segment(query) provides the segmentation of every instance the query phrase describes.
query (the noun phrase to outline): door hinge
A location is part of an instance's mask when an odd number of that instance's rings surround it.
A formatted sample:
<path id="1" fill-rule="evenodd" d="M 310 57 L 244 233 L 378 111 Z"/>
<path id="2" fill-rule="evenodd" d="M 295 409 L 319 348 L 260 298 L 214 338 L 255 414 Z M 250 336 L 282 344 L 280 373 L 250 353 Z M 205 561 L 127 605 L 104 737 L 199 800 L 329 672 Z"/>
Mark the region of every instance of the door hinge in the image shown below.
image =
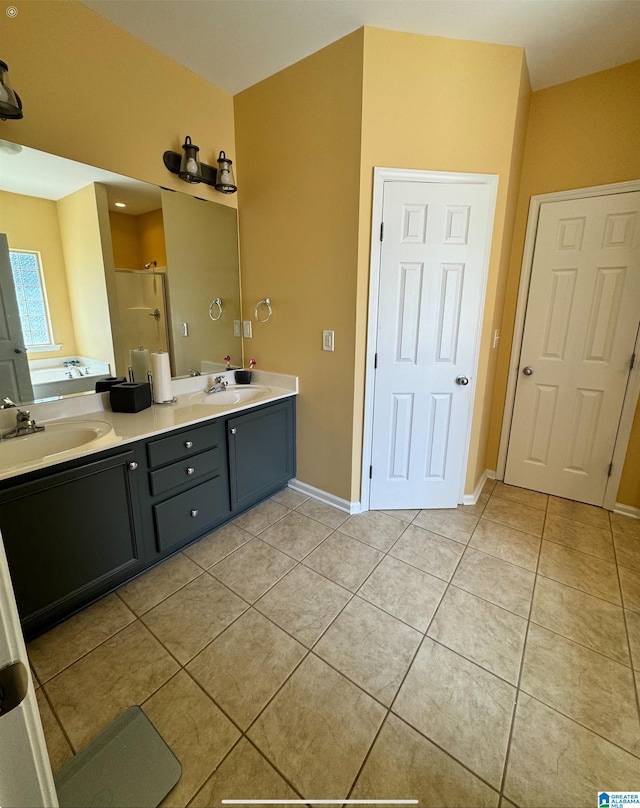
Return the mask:
<path id="1" fill-rule="evenodd" d="M 371 464 L 370 466 L 369 473 L 369 479 L 372 479 L 372 472 L 373 468 Z"/>
<path id="2" fill-rule="evenodd" d="M 381 222 L 380 229 L 380 240 L 382 243 L 384 236 L 384 224 L 385 223 Z"/>
<path id="3" fill-rule="evenodd" d="M 379 354 L 375 353 L 374 358 L 374 369 L 377 369 L 378 363 L 378 355 Z"/>
<path id="4" fill-rule="evenodd" d="M 629 371 L 633 370 L 635 363 L 636 356 L 635 352 L 634 352 L 631 357 Z"/>
<path id="5" fill-rule="evenodd" d="M 611 477 L 613 469 L 613 462 L 611 462 L 608 467 L 607 477 Z"/>

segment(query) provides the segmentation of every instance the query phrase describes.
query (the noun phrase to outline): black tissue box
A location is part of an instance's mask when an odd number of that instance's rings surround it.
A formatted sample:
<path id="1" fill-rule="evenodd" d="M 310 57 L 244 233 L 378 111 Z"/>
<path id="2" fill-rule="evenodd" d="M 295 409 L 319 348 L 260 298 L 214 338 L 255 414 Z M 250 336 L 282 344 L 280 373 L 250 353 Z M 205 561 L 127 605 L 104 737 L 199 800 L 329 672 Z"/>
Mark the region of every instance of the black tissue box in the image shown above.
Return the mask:
<path id="1" fill-rule="evenodd" d="M 127 381 L 126 377 L 105 377 L 96 381 L 95 388 L 96 393 L 108 392 L 114 385 L 119 384 L 125 383 Z"/>
<path id="2" fill-rule="evenodd" d="M 133 382 L 127 382 L 115 385 L 110 388 L 110 402 L 112 411 L 117 412 L 125 412 L 132 413 L 140 411 L 151 406 L 151 388 L 149 383 Z"/>
<path id="3" fill-rule="evenodd" d="M 234 376 L 236 384 L 250 384 L 252 379 L 252 371 L 244 369 L 240 369 L 235 371 Z"/>

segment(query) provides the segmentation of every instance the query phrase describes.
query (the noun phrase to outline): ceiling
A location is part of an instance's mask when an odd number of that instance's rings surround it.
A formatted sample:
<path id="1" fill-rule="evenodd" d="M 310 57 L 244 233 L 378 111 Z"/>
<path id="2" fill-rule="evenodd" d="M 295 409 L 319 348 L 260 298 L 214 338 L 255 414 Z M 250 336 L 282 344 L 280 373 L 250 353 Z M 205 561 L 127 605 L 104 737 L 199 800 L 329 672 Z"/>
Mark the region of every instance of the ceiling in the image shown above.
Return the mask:
<path id="1" fill-rule="evenodd" d="M 525 47 L 533 90 L 557 84 L 640 58 L 640 0 L 83 0 L 85 5 L 231 94 L 237 93 L 365 25 L 401 31 Z"/>

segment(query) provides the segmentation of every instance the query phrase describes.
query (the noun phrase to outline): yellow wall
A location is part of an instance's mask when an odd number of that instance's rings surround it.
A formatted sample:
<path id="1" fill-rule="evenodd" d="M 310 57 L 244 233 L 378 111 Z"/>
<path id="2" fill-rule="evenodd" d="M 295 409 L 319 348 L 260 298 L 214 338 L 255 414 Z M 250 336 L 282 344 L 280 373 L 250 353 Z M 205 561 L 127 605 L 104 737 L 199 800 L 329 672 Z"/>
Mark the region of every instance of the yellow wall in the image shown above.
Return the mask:
<path id="1" fill-rule="evenodd" d="M 537 194 L 625 181 L 640 178 L 640 60 L 573 81 L 532 93 L 530 114 L 502 325 L 502 337 L 493 395 L 493 407 L 486 459 L 486 468 L 496 468 L 509 365 L 519 279 L 530 197 Z M 636 413 L 635 423 L 617 501 L 640 508 L 640 407 Z"/>
<path id="2" fill-rule="evenodd" d="M 356 320 L 355 316 L 363 40 L 362 29 L 235 96 L 243 307 L 245 318 L 252 317 L 256 303 L 267 295 L 272 299 L 273 317 L 266 325 L 253 321 L 253 340 L 245 340 L 245 357 L 257 359 L 258 367 L 298 375 L 301 389 L 298 398 L 298 479 L 344 498 L 350 498 Z M 322 352 L 322 329 L 335 330 L 335 352 Z"/>
<path id="3" fill-rule="evenodd" d="M 54 341 L 61 345 L 59 356 L 72 356 L 77 353 L 70 306 L 69 295 L 56 203 L 52 201 L 24 195 L 0 191 L 0 231 L 7 233 L 9 247 L 13 249 L 34 250 L 40 251 Z M 50 359 L 57 354 L 29 351 L 29 359 L 45 358 Z"/>
<path id="4" fill-rule="evenodd" d="M 115 211 L 109 211 L 109 215 L 114 255 L 114 263 L 117 268 L 142 270 L 145 264 L 155 260 L 158 267 L 165 267 L 167 263 L 162 210 L 162 208 L 144 214 L 132 215 Z"/>
<path id="5" fill-rule="evenodd" d="M 151 261 L 157 261 L 157 267 L 167 267 L 166 247 L 164 233 L 163 213 L 161 208 L 138 216 L 142 266 Z"/>
<path id="6" fill-rule="evenodd" d="M 234 158 L 233 97 L 74 0 L 48 2 L 14 1 L 18 14 L 12 18 L 0 13 L 0 38 L 3 59 L 9 65 L 13 86 L 19 92 L 24 106 L 23 120 L 0 122 L 0 137 L 62 156 L 235 207 L 236 195 L 224 195 L 205 185 L 190 186 L 166 170 L 161 157 L 167 148 L 178 152 L 187 133 L 200 148 L 201 160 L 213 165 L 221 149 Z"/>

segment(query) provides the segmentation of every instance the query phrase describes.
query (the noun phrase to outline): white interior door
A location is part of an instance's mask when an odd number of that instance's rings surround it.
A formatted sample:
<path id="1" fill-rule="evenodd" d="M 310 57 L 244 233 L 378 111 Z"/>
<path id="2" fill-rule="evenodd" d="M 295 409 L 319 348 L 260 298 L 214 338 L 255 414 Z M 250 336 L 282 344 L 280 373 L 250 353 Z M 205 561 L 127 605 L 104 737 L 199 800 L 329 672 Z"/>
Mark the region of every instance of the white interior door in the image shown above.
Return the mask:
<path id="1" fill-rule="evenodd" d="M 640 318 L 640 192 L 628 192 L 541 204 L 535 247 L 505 475 L 506 483 L 602 506 Z"/>
<path id="2" fill-rule="evenodd" d="M 384 181 L 382 209 L 384 232 L 380 256 L 371 454 L 370 509 L 455 507 L 462 495 L 467 454 L 479 332 L 484 295 L 493 210 L 494 187 L 488 183 Z"/>
<path id="3" fill-rule="evenodd" d="M 0 398 L 7 396 L 17 402 L 28 402 L 33 400 L 33 392 L 15 288 L 10 260 L 8 242 L 6 233 L 0 233 Z"/>
<path id="4" fill-rule="evenodd" d="M 12 663 L 28 680 L 26 696 L 13 710 L 5 712 L 6 703 L 4 698 L 0 698 L 0 805 L 15 808 L 59 805 L 57 798 L 32 681 L 28 668 L 29 664 L 18 615 L 3 544 L 0 537 L 0 671 L 5 671 Z M 10 695 L 10 687 L 4 691 L 3 696 Z"/>

